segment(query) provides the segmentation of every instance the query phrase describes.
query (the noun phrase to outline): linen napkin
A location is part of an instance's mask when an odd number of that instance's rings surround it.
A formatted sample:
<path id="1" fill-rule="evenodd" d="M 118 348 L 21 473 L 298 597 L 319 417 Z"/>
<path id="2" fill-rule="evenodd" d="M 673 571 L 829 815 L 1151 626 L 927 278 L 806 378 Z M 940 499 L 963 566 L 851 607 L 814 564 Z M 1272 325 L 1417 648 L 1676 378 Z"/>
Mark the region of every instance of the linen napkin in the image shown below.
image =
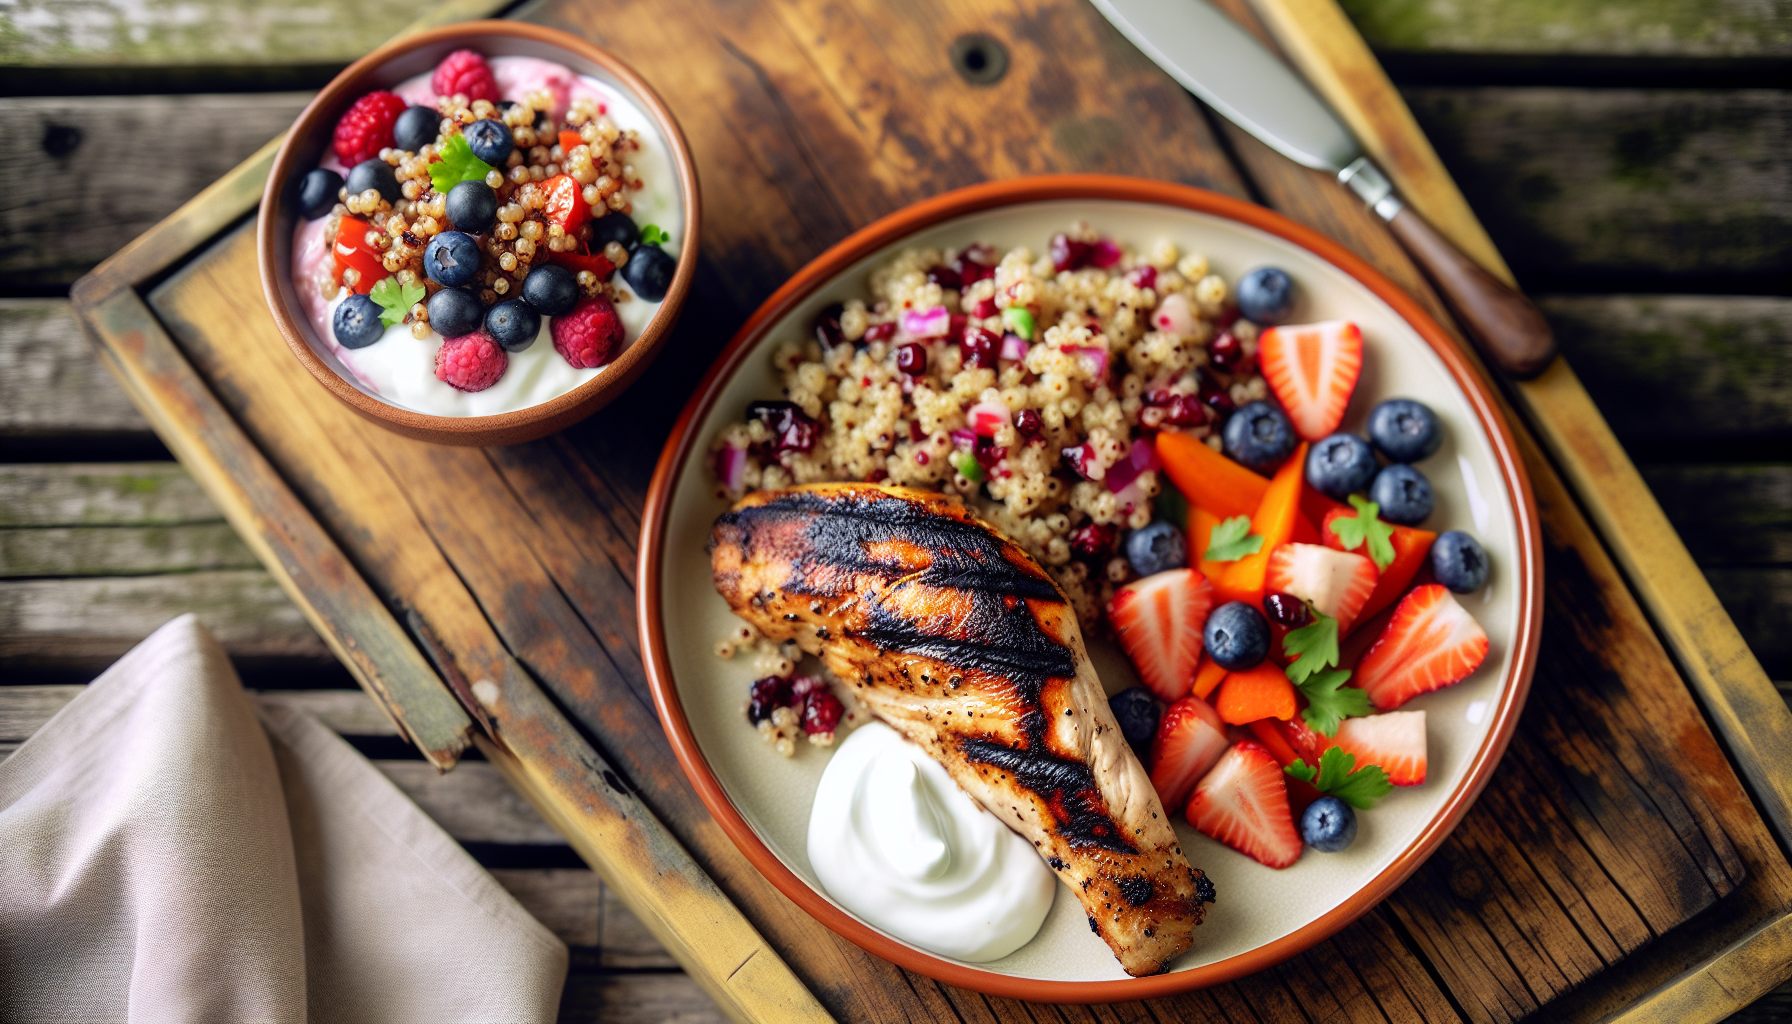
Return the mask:
<path id="1" fill-rule="evenodd" d="M 190 615 L 173 620 L 130 651 L 0 765 L 0 1021 L 552 1021 L 567 969 L 567 949 L 361 755 L 309 715 L 246 695 L 221 648 Z"/>

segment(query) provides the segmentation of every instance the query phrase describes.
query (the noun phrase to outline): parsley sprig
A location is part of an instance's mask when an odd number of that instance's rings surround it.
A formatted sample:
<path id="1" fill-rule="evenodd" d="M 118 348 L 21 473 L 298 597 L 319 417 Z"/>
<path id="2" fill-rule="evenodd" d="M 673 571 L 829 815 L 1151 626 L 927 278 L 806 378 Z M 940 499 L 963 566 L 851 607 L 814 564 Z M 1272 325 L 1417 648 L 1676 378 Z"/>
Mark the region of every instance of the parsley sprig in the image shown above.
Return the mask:
<path id="1" fill-rule="evenodd" d="M 1337 747 L 1330 747 L 1320 756 L 1317 770 L 1301 759 L 1285 769 L 1287 774 L 1311 783 L 1322 793 L 1333 796 L 1360 810 L 1370 809 L 1392 791 L 1393 787 L 1386 772 L 1379 766 L 1371 765 L 1355 768 L 1355 756 Z"/>
<path id="2" fill-rule="evenodd" d="M 380 318 L 383 324 L 390 326 L 402 323 L 412 306 L 424 299 L 426 291 L 422 284 L 400 285 L 395 277 L 386 277 L 373 286 L 369 294 L 371 299 L 382 308 Z"/>
<path id="3" fill-rule="evenodd" d="M 1347 500 L 1357 511 L 1357 516 L 1340 516 L 1332 521 L 1331 530 L 1347 550 L 1355 551 L 1367 542 L 1369 556 L 1379 570 L 1384 570 L 1395 560 L 1395 553 L 1390 540 L 1394 527 L 1379 518 L 1379 505 L 1353 493 Z"/>
<path id="4" fill-rule="evenodd" d="M 1289 656 L 1295 656 L 1287 667 L 1287 676 L 1298 686 L 1320 671 L 1337 665 L 1339 660 L 1339 627 L 1336 619 L 1314 611 L 1314 621 L 1308 625 L 1288 632 L 1283 639 L 1283 649 Z"/>
<path id="5" fill-rule="evenodd" d="M 1222 521 L 1215 526 L 1211 534 L 1204 560 L 1216 562 L 1234 561 L 1257 553 L 1263 545 L 1263 537 L 1249 533 L 1251 523 L 1250 516 L 1239 515 Z"/>
<path id="6" fill-rule="evenodd" d="M 1303 721 L 1316 731 L 1328 737 L 1334 735 L 1343 718 L 1368 714 L 1372 708 L 1366 692 L 1359 688 L 1345 686 L 1352 673 L 1348 670 L 1334 668 L 1339 662 L 1339 629 L 1336 619 L 1314 611 L 1315 620 L 1307 626 L 1290 631 L 1283 639 L 1283 650 L 1294 658 L 1284 671 L 1309 703 L 1302 713 Z"/>
<path id="7" fill-rule="evenodd" d="M 640 242 L 644 245 L 657 245 L 662 244 L 670 240 L 670 234 L 655 224 L 646 224 L 640 230 Z"/>
<path id="8" fill-rule="evenodd" d="M 428 168 L 433 188 L 437 192 L 446 194 L 455 184 L 469 180 L 483 180 L 494 168 L 474 155 L 464 135 L 456 132 L 440 148 L 439 159 L 431 163 Z"/>

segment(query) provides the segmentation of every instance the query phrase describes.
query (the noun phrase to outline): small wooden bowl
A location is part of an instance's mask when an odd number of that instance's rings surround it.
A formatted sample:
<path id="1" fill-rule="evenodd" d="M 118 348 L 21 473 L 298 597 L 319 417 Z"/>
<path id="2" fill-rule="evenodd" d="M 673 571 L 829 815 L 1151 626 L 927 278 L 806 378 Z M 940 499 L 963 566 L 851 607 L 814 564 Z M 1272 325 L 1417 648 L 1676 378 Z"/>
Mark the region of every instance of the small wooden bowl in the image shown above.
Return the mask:
<path id="1" fill-rule="evenodd" d="M 669 336 L 690 287 L 699 247 L 700 200 L 695 167 L 680 127 L 667 105 L 640 76 L 614 55 L 568 33 L 523 23 L 493 20 L 455 24 L 395 40 L 347 67 L 308 104 L 288 133 L 272 164 L 259 214 L 257 243 L 264 294 L 276 324 L 295 356 L 330 393 L 369 420 L 403 435 L 437 443 L 479 446 L 521 443 L 559 430 L 601 409 L 640 376 Z M 623 92 L 651 118 L 669 152 L 684 218 L 683 235 L 673 281 L 652 321 L 619 357 L 577 388 L 540 404 L 495 415 L 459 417 L 428 414 L 393 405 L 359 385 L 324 340 L 317 337 L 292 281 L 292 238 L 296 223 L 298 187 L 304 174 L 318 165 L 331 141 L 335 124 L 355 99 L 374 89 L 388 88 L 435 67 L 446 54 L 465 47 L 489 56 L 522 56 L 554 61 Z"/>

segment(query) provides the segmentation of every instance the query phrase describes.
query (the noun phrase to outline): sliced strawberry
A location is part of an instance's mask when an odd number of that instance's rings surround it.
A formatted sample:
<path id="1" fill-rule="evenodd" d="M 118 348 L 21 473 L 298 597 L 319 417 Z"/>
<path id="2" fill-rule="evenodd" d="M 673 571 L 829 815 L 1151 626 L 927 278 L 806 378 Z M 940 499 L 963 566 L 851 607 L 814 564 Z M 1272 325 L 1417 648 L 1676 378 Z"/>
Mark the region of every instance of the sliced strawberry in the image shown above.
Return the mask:
<path id="1" fill-rule="evenodd" d="M 1424 710 L 1386 713 L 1346 719 L 1340 724 L 1337 733 L 1327 743 L 1355 756 L 1355 766 L 1377 765 L 1387 772 L 1392 783 L 1399 786 L 1419 785 L 1425 781 L 1427 766 L 1426 722 Z"/>
<path id="2" fill-rule="evenodd" d="M 1157 573 L 1119 588 L 1108 605 L 1108 616 L 1122 646 L 1145 684 L 1163 700 L 1173 702 L 1182 698 L 1191 690 L 1203 648 L 1203 629 L 1213 601 L 1210 583 L 1197 571 L 1184 568 Z"/>
<path id="3" fill-rule="evenodd" d="M 1276 548 L 1269 561 L 1265 582 L 1266 591 L 1292 594 L 1309 602 L 1321 613 L 1338 620 L 1341 629 L 1348 629 L 1375 589 L 1379 574 L 1373 562 L 1362 554 L 1347 552 L 1315 544 L 1289 543 Z"/>
<path id="4" fill-rule="evenodd" d="M 1354 683 L 1367 692 L 1377 708 L 1385 711 L 1397 708 L 1413 697 L 1456 683 L 1474 673 L 1486 658 L 1490 644 L 1485 631 L 1444 586 L 1430 584 L 1416 588 L 1399 603 L 1381 636 L 1357 664 Z"/>
<path id="5" fill-rule="evenodd" d="M 1299 715 L 1287 721 L 1274 723 L 1298 756 L 1316 766 L 1319 757 L 1329 743 L 1329 739 L 1308 726 Z"/>
<path id="6" fill-rule="evenodd" d="M 1363 354 L 1362 335 L 1355 324 L 1345 321 L 1329 321 L 1315 324 L 1274 327 L 1260 334 L 1258 360 L 1261 371 L 1301 438 L 1316 442 L 1337 431 L 1361 371 Z"/>
<path id="7" fill-rule="evenodd" d="M 1298 861 L 1303 847 L 1293 820 L 1283 769 L 1264 746 L 1252 740 L 1232 746 L 1197 785 L 1185 811 L 1187 818 L 1198 830 L 1272 868 L 1285 868 Z"/>
<path id="8" fill-rule="evenodd" d="M 1150 777 L 1166 810 L 1181 806 L 1195 785 L 1230 746 L 1225 725 L 1211 706 L 1199 698 L 1188 697 L 1174 703 L 1165 711 L 1152 744 Z"/>

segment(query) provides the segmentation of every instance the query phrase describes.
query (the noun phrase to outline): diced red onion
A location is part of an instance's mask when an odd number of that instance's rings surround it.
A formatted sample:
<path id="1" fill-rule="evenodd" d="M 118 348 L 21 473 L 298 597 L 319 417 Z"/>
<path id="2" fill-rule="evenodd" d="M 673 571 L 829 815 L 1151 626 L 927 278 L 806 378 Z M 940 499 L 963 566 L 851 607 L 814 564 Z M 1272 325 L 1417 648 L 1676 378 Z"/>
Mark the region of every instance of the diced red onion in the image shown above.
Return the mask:
<path id="1" fill-rule="evenodd" d="M 1109 467 L 1105 480 L 1110 491 L 1118 493 L 1132 484 L 1144 471 L 1157 469 L 1161 465 L 1156 454 L 1155 445 L 1143 439 L 1136 439 L 1126 455 Z"/>
<path id="2" fill-rule="evenodd" d="M 718 475 L 726 487 L 731 491 L 737 491 L 742 485 L 747 459 L 746 449 L 729 446 L 717 455 L 717 465 Z"/>
<path id="3" fill-rule="evenodd" d="M 906 311 L 901 316 L 901 328 L 904 333 L 915 338 L 930 338 L 943 337 L 949 332 L 951 324 L 951 316 L 944 306 L 939 306 L 923 311 Z"/>
<path id="4" fill-rule="evenodd" d="M 1178 292 L 1164 297 L 1149 319 L 1153 329 L 1186 336 L 1195 334 L 1197 321 L 1186 297 Z"/>
<path id="5" fill-rule="evenodd" d="M 1123 254 L 1121 248 L 1111 239 L 1101 238 L 1094 245 L 1092 250 L 1091 261 L 1094 266 L 1100 268 L 1107 268 L 1113 266 L 1121 260 Z"/>
<path id="6" fill-rule="evenodd" d="M 959 449 L 970 451 L 974 449 L 977 436 L 974 431 L 964 428 L 958 428 L 950 431 L 949 435 L 955 446 Z"/>
<path id="7" fill-rule="evenodd" d="M 1000 358 L 1004 360 L 1017 361 L 1024 360 L 1030 347 L 1030 342 L 1016 334 L 1010 333 L 1004 336 L 1000 352 Z"/>
<path id="8" fill-rule="evenodd" d="M 1094 347 L 1069 347 L 1065 351 L 1076 357 L 1089 360 L 1093 367 L 1093 376 L 1098 379 L 1102 379 L 1106 377 L 1109 362 L 1109 352 L 1105 349 Z"/>
<path id="9" fill-rule="evenodd" d="M 967 413 L 967 419 L 972 430 L 977 434 L 987 437 L 994 437 L 1001 427 L 1008 425 L 1010 421 L 1010 411 L 1005 402 L 999 400 L 992 402 L 980 402 L 972 406 Z"/>

